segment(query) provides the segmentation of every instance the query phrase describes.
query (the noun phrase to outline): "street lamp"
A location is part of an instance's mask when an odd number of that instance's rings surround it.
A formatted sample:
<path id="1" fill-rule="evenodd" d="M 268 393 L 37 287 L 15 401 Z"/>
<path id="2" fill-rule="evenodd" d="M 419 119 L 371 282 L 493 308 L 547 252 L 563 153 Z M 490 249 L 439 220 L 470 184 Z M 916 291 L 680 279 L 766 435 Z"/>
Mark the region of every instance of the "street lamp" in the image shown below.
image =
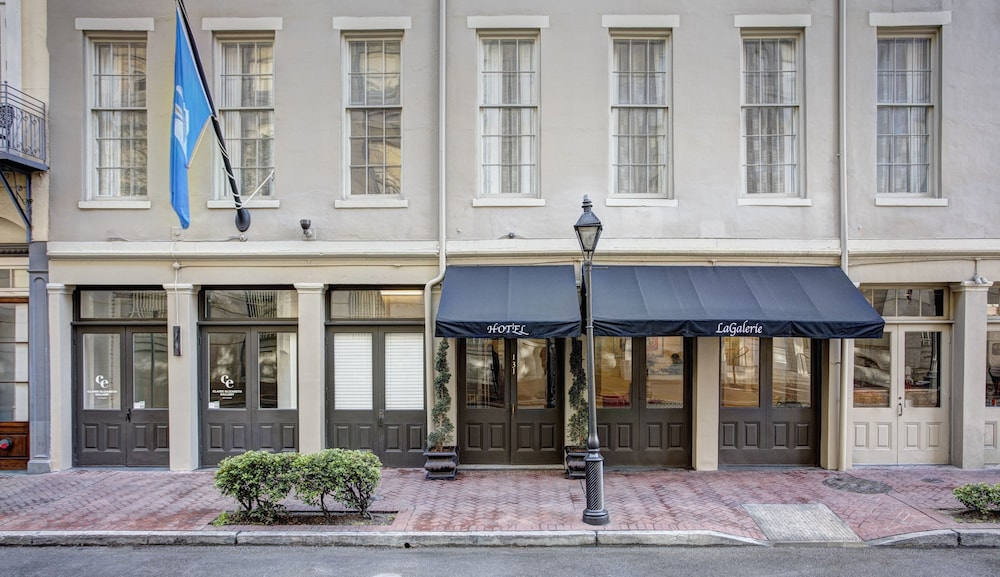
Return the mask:
<path id="1" fill-rule="evenodd" d="M 585 292 L 586 308 L 587 377 L 588 395 L 588 426 L 587 455 L 585 459 L 586 491 L 587 507 L 583 514 L 583 522 L 592 525 L 605 525 L 611 521 L 604 505 L 603 476 L 603 458 L 600 454 L 600 448 L 597 430 L 595 372 L 595 351 L 592 306 L 592 261 L 603 227 L 600 221 L 591 210 L 592 204 L 588 196 L 584 195 L 582 207 L 583 212 L 574 227 L 579 243 L 584 255 L 583 270 L 583 287 Z"/>

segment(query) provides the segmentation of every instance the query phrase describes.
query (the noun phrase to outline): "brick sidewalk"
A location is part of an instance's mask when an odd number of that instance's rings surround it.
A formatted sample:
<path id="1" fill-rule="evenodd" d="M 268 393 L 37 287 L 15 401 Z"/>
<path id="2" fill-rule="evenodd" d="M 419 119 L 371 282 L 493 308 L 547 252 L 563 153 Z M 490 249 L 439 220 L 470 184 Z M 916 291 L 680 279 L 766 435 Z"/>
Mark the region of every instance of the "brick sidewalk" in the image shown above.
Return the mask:
<path id="1" fill-rule="evenodd" d="M 963 508 L 952 496 L 953 487 L 970 482 L 1000 483 L 1000 469 L 964 470 L 948 467 L 861 467 L 845 472 L 816 469 L 732 469 L 711 472 L 678 470 L 605 471 L 605 504 L 612 521 L 601 530 L 712 531 L 764 541 L 765 535 L 743 508 L 744 504 L 824 504 L 865 540 L 923 531 L 947 529 L 1000 529 L 1000 523 L 964 523 L 954 520 L 949 512 Z M 233 500 L 222 497 L 212 485 L 213 471 L 181 472 L 77 469 L 42 475 L 0 474 L 0 531 L 187 531 L 214 530 L 210 523 L 220 512 L 237 508 Z M 449 531 L 575 531 L 595 529 L 580 521 L 586 502 L 583 480 L 566 480 L 558 470 L 464 470 L 454 481 L 425 481 L 421 469 L 385 469 L 374 511 L 397 511 L 393 524 L 380 526 L 296 526 L 295 531 L 408 532 Z M 844 486 L 884 484 L 885 493 L 866 494 L 845 490 Z M 271 527 L 239 527 L 240 530 L 269 531 Z M 301 506 L 291 499 L 289 508 Z"/>

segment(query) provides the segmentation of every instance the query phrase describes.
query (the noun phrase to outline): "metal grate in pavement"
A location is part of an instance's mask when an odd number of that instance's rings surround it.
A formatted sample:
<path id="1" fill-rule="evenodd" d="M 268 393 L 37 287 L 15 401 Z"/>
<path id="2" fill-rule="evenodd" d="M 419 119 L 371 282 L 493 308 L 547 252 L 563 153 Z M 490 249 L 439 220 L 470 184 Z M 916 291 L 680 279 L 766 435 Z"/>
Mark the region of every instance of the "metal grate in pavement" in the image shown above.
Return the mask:
<path id="1" fill-rule="evenodd" d="M 831 543 L 861 542 L 860 537 L 824 504 L 743 504 L 743 507 L 760 528 L 770 542 Z"/>

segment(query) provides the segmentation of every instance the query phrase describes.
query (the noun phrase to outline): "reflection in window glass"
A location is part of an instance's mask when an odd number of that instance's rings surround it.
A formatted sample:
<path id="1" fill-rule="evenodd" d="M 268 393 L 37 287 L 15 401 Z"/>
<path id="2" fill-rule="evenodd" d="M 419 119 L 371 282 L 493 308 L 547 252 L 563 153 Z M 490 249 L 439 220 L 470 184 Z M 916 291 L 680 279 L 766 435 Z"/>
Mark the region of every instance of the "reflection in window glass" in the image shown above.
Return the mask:
<path id="1" fill-rule="evenodd" d="M 518 409 L 542 409 L 555 407 L 555 381 L 550 360 L 556 358 L 549 346 L 555 341 L 552 339 L 518 339 L 517 344 L 517 375 L 516 384 Z"/>
<path id="2" fill-rule="evenodd" d="M 16 410 L 16 385 L 12 382 L 0 382 L 0 421 L 12 421 L 16 420 L 15 416 Z"/>
<path id="3" fill-rule="evenodd" d="M 206 296 L 206 316 L 210 319 L 260 319 L 293 318 L 298 316 L 297 301 L 297 292 L 293 290 L 208 290 Z"/>
<path id="4" fill-rule="evenodd" d="M 720 407 L 758 407 L 760 402 L 760 338 L 735 336 L 722 338 Z"/>
<path id="5" fill-rule="evenodd" d="M 811 407 L 811 361 L 810 338 L 791 337 L 773 338 L 772 362 L 772 401 L 774 407 Z"/>
<path id="6" fill-rule="evenodd" d="M 872 339 L 856 339 L 854 349 L 854 407 L 890 407 L 890 370 L 891 366 L 890 345 L 890 333 L 885 333 L 882 338 Z"/>
<path id="7" fill-rule="evenodd" d="M 260 395 L 259 407 L 263 409 L 295 409 L 297 405 L 297 365 L 296 334 L 289 332 L 259 333 L 258 374 Z"/>
<path id="8" fill-rule="evenodd" d="M 862 293 L 877 312 L 885 317 L 945 317 L 945 293 L 943 289 L 921 288 L 896 288 L 894 289 L 862 289 Z"/>
<path id="9" fill-rule="evenodd" d="M 167 335 L 163 333 L 134 333 L 133 338 L 133 408 L 138 409 L 168 408 L 168 354 Z"/>
<path id="10" fill-rule="evenodd" d="M 465 400 L 467 408 L 501 408 L 505 406 L 506 392 L 505 372 L 502 365 L 505 356 L 504 339 L 466 339 L 466 389 Z"/>
<path id="11" fill-rule="evenodd" d="M 83 381 L 81 389 L 83 394 L 83 410 L 120 410 L 121 396 L 120 391 L 121 381 L 120 336 L 116 334 L 83 334 Z"/>
<path id="12" fill-rule="evenodd" d="M 1000 331 L 989 331 L 987 334 L 987 357 L 986 396 L 986 406 L 991 407 L 1000 406 Z"/>
<path id="13" fill-rule="evenodd" d="M 940 407 L 941 373 L 941 332 L 908 332 L 904 334 L 905 357 L 904 374 L 906 407 Z"/>
<path id="14" fill-rule="evenodd" d="M 167 319 L 167 308 L 166 291 L 131 290 L 82 290 L 80 294 L 80 316 L 84 319 Z"/>
<path id="15" fill-rule="evenodd" d="M 385 289 L 383 290 L 335 290 L 330 293 L 330 314 L 332 319 L 380 319 L 384 318 L 405 319 L 423 319 L 423 291 L 419 289 Z"/>
<path id="16" fill-rule="evenodd" d="M 988 289 L 987 302 L 987 316 L 994 317 L 1000 316 L 1000 286 L 993 286 Z"/>
<path id="17" fill-rule="evenodd" d="M 683 337 L 675 336 L 671 337 L 646 337 L 646 407 L 651 408 L 683 408 L 683 402 L 684 360 Z"/>
<path id="18" fill-rule="evenodd" d="M 632 359 L 632 339 L 627 337 L 595 337 L 595 384 L 596 408 L 631 408 Z"/>

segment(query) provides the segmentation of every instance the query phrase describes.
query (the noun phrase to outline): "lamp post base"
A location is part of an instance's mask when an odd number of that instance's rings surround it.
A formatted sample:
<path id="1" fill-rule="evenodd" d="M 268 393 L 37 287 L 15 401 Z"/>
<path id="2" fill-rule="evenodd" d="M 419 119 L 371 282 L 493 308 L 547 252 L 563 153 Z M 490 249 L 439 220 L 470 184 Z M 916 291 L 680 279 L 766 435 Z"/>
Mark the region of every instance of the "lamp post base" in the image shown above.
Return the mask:
<path id="1" fill-rule="evenodd" d="M 607 525 L 610 521 L 610 517 L 604 506 L 603 477 L 603 457 L 595 450 L 591 450 L 585 459 L 587 508 L 583 514 L 582 521 L 590 525 Z"/>

